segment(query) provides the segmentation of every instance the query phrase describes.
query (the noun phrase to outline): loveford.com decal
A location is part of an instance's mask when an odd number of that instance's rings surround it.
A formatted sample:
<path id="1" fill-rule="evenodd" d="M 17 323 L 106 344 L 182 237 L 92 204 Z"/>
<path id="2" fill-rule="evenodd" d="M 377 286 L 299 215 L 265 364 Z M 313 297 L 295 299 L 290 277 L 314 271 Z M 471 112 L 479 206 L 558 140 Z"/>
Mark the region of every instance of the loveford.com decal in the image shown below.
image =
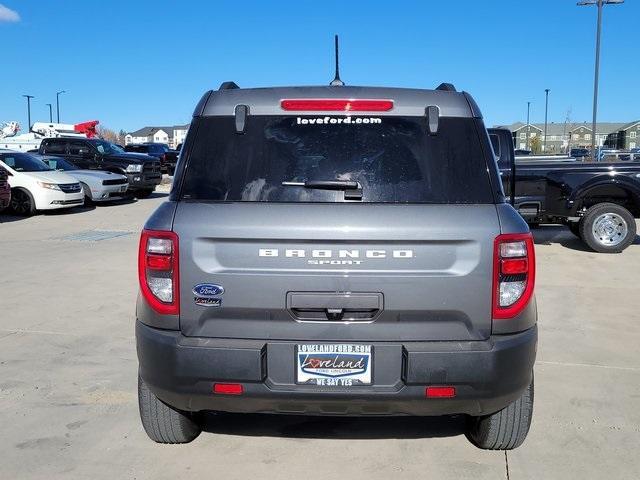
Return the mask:
<path id="1" fill-rule="evenodd" d="M 330 124 L 382 124 L 382 119 L 378 117 L 332 117 L 326 116 L 324 117 L 311 118 L 307 117 L 297 117 L 296 122 L 299 125 L 315 125 L 319 124 L 323 125 Z"/>

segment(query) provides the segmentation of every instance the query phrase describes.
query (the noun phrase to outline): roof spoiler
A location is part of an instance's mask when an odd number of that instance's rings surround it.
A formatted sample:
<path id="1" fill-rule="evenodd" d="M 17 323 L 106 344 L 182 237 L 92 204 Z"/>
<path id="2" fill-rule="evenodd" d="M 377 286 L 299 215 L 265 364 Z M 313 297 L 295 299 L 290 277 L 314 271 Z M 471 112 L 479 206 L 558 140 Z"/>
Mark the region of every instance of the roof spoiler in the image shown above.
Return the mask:
<path id="1" fill-rule="evenodd" d="M 442 83 L 435 89 L 438 90 L 443 91 L 447 91 L 456 92 L 457 91 L 455 87 L 452 83 Z"/>
<path id="2" fill-rule="evenodd" d="M 235 82 L 231 81 L 226 81 L 221 84 L 218 90 L 225 90 L 238 89 L 240 88 Z"/>

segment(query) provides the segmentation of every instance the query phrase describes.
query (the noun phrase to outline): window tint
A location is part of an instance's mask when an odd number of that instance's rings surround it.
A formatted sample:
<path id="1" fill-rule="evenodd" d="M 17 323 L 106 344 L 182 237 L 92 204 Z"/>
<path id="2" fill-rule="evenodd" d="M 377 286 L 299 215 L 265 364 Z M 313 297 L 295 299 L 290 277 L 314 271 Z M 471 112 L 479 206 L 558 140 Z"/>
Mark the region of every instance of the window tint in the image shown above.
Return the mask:
<path id="1" fill-rule="evenodd" d="M 83 142 L 75 142 L 71 141 L 69 145 L 69 154 L 74 155 L 82 155 L 89 152 L 90 150 L 88 145 L 87 145 Z"/>
<path id="2" fill-rule="evenodd" d="M 56 157 L 50 157 L 46 158 L 41 159 L 53 170 L 58 170 L 69 171 L 78 170 L 78 167 L 70 162 L 69 162 L 62 158 Z"/>
<path id="3" fill-rule="evenodd" d="M 14 154 L 4 154 L 0 155 L 0 160 L 17 172 L 29 172 L 50 171 L 51 169 L 48 165 L 34 155 L 23 153 L 16 153 Z"/>
<path id="4" fill-rule="evenodd" d="M 66 148 L 67 142 L 63 141 L 50 141 L 45 144 L 44 152 L 48 154 L 66 154 Z"/>
<path id="5" fill-rule="evenodd" d="M 91 142 L 95 149 L 101 154 L 113 155 L 114 154 L 124 153 L 124 151 L 118 146 L 109 142 L 102 140 L 92 140 Z"/>
<path id="6" fill-rule="evenodd" d="M 498 157 L 499 158 L 501 153 L 500 146 L 500 139 L 498 135 L 496 134 L 489 134 L 493 150 L 497 158 Z"/>
<path id="7" fill-rule="evenodd" d="M 283 185 L 283 182 L 304 182 L 308 180 L 342 180 L 359 182 L 363 191 L 362 202 L 409 203 L 493 203 L 486 161 L 474 119 L 441 117 L 438 135 L 428 135 L 425 117 L 308 117 L 252 116 L 248 120 L 244 134 L 236 134 L 234 117 L 208 117 L 200 119 L 193 149 L 188 160 L 182 192 L 182 198 L 212 201 L 318 202 L 343 202 L 344 191 L 305 188 L 300 186 Z"/>
<path id="8" fill-rule="evenodd" d="M 141 145 L 127 145 L 125 148 L 126 151 L 133 152 L 141 152 L 146 153 L 147 151 L 147 146 Z"/>

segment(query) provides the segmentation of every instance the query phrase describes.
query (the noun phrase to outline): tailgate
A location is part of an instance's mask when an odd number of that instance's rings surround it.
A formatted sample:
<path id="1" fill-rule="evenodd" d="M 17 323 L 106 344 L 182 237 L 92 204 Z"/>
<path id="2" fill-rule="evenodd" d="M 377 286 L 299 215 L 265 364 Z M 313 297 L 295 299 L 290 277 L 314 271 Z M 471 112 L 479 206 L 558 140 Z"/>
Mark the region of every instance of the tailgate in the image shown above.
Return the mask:
<path id="1" fill-rule="evenodd" d="M 180 327 L 185 336 L 279 340 L 370 341 L 478 340 L 488 338 L 491 328 L 491 300 L 493 240 L 500 232 L 495 205 L 291 204 L 250 202 L 240 203 L 213 203 L 179 202 L 173 228 L 180 240 Z"/>

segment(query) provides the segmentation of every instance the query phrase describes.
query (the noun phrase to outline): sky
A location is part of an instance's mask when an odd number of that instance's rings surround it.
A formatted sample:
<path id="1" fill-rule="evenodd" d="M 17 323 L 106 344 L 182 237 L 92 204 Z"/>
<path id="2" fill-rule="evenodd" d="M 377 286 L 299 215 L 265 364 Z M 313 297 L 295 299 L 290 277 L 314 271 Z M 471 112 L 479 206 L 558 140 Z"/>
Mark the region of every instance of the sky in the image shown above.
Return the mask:
<path id="1" fill-rule="evenodd" d="M 60 96 L 61 122 L 72 123 L 96 119 L 109 129 L 130 131 L 146 126 L 188 123 L 194 107 L 203 93 L 230 79 L 243 87 L 328 84 L 333 77 L 333 34 L 340 34 L 341 75 L 346 84 L 430 88 L 447 81 L 473 94 L 489 126 L 526 120 L 527 101 L 531 102 L 531 122 L 544 122 L 544 89 L 549 88 L 549 122 L 582 121 L 591 121 L 596 17 L 596 7 L 578 7 L 575 0 L 528 0 L 310 1 L 221 1 L 105 0 L 92 2 L 71 0 L 0 0 L 0 73 L 0 123 L 12 120 L 27 124 L 26 94 L 32 95 L 32 121 L 49 121 L 48 103 L 52 103 L 55 117 L 56 91 L 67 90 Z M 599 111 L 598 121 L 624 122 L 640 119 L 640 44 L 637 37 L 640 0 L 628 0 L 622 5 L 608 5 L 604 10 Z"/>

